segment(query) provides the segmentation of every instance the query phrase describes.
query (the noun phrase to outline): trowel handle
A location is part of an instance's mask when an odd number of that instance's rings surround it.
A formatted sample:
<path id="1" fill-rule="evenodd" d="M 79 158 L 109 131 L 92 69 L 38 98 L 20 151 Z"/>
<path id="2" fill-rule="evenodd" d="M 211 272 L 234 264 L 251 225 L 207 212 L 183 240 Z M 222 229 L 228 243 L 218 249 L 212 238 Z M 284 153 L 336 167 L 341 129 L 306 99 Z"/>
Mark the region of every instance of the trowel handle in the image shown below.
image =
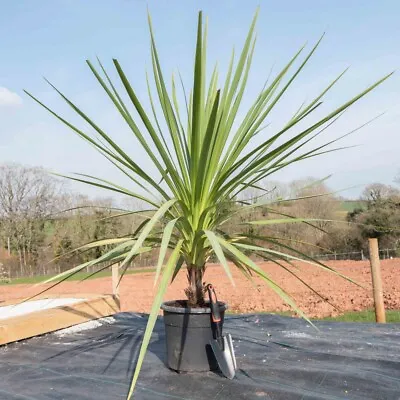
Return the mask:
<path id="1" fill-rule="evenodd" d="M 215 324 L 216 334 L 216 338 L 219 342 L 223 343 L 222 338 L 222 322 L 218 304 L 217 296 L 213 287 L 211 284 L 207 284 L 207 289 L 210 301 L 210 305 L 212 322 Z"/>

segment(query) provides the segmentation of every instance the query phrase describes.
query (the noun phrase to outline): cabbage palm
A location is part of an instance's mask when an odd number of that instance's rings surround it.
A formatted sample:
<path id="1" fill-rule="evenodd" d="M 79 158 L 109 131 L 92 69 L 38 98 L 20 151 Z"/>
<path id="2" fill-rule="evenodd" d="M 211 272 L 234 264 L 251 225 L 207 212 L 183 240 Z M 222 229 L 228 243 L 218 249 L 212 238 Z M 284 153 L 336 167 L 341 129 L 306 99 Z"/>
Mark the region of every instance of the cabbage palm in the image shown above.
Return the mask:
<path id="1" fill-rule="evenodd" d="M 303 104 L 280 129 L 267 134 L 263 125 L 277 104 L 290 87 L 316 50 L 321 40 L 302 58 L 304 47 L 299 50 L 276 76 L 264 85 L 240 120 L 238 114 L 247 84 L 255 46 L 255 28 L 257 12 L 252 22 L 242 50 L 237 59 L 233 51 L 223 85 L 219 83 L 218 70 L 216 66 L 207 82 L 206 73 L 207 23 L 203 27 L 203 17 L 200 11 L 198 18 L 197 37 L 192 88 L 188 94 L 182 82 L 182 92 L 178 96 L 175 78 L 168 89 L 156 47 L 151 20 L 149 16 L 153 83 L 156 91 L 155 97 L 147 77 L 148 97 L 152 109 L 145 110 L 121 65 L 115 58 L 113 63 L 124 90 L 118 89 L 99 60 L 99 70 L 89 60 L 87 63 L 94 76 L 132 132 L 138 144 L 133 154 L 120 147 L 117 142 L 60 91 L 50 84 L 66 102 L 97 134 L 91 135 L 69 122 L 29 93 L 31 97 L 93 147 L 131 181 L 131 187 L 125 187 L 98 177 L 76 174 L 71 179 L 138 199 L 149 205 L 143 221 L 131 235 L 95 242 L 81 248 L 113 245 L 112 249 L 96 259 L 73 268 L 51 280 L 67 277 L 89 266 L 104 263 L 119 263 L 123 273 L 137 255 L 158 248 L 159 254 L 155 279 L 160 282 L 150 315 L 129 395 L 131 397 L 167 285 L 185 265 L 189 285 L 186 290 L 189 306 L 204 305 L 203 281 L 207 262 L 211 257 L 218 259 L 227 276 L 234 284 L 230 268 L 233 263 L 249 280 L 254 274 L 262 278 L 269 287 L 278 294 L 302 316 L 291 297 L 262 269 L 247 255 L 250 251 L 272 261 L 286 269 L 284 261 L 302 259 L 311 264 L 340 275 L 329 267 L 300 253 L 296 249 L 273 237 L 251 234 L 248 229 L 240 229 L 249 224 L 272 225 L 286 223 L 313 223 L 309 220 L 276 214 L 277 218 L 258 221 L 251 220 L 237 227 L 238 233 L 227 232 L 223 226 L 239 214 L 246 215 L 250 209 L 261 206 L 272 208 L 271 204 L 260 202 L 253 204 L 237 200 L 249 188 L 257 188 L 260 181 L 291 164 L 335 150 L 327 147 L 337 140 L 305 150 L 305 146 L 331 124 L 348 108 L 389 77 L 390 73 L 344 104 L 312 122 L 308 122 L 316 109 L 320 107 L 324 96 L 342 76 L 343 72 L 308 104 Z M 146 171 L 136 156 L 141 153 L 147 155 L 159 176 Z M 179 96 L 185 99 L 183 107 L 178 100 Z M 128 211 L 118 215 L 132 214 L 136 211 Z M 276 245 L 286 250 L 278 251 Z"/>

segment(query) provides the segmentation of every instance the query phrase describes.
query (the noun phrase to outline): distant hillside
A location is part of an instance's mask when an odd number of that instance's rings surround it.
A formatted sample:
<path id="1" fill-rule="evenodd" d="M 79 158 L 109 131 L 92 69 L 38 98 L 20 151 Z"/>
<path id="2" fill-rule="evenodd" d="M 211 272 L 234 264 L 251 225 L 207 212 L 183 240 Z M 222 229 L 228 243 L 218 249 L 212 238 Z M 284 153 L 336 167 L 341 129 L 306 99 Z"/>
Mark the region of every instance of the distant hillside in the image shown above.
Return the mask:
<path id="1" fill-rule="evenodd" d="M 354 211 L 356 209 L 363 209 L 363 210 L 367 208 L 367 202 L 362 200 L 343 200 L 342 202 L 341 200 L 340 207 L 341 211 L 350 212 Z"/>

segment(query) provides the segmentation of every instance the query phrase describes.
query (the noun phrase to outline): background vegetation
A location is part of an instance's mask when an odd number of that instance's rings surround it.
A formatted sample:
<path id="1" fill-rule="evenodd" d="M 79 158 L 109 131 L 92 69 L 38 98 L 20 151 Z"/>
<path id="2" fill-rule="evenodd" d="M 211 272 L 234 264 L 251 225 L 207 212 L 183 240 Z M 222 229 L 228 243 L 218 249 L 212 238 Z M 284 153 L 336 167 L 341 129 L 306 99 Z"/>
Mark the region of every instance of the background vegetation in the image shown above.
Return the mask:
<path id="1" fill-rule="evenodd" d="M 100 256 L 99 251 L 107 252 L 107 247 L 71 253 L 71 251 L 86 243 L 104 238 L 128 235 L 142 222 L 145 213 L 119 216 L 125 209 L 140 210 L 140 203 L 118 205 L 110 198 L 91 199 L 83 195 L 69 192 L 59 180 L 49 175 L 42 168 L 33 168 L 12 164 L 0 165 L 0 274 L 2 278 L 40 277 L 61 272 L 75 265 Z M 367 186 L 359 199 L 347 200 L 332 192 L 325 181 L 318 181 L 312 178 L 287 183 L 266 181 L 259 186 L 264 190 L 248 189 L 241 199 L 243 203 L 279 201 L 277 209 L 280 213 L 297 217 L 321 219 L 311 225 L 305 224 L 282 224 L 249 228 L 255 234 L 271 234 L 292 244 L 296 243 L 296 248 L 307 255 L 333 259 L 360 259 L 361 255 L 368 257 L 366 237 L 375 237 L 379 239 L 381 249 L 392 249 L 382 256 L 396 257 L 400 251 L 400 192 L 398 185 L 392 186 L 376 183 Z M 135 269 L 156 265 L 158 255 L 155 251 L 137 258 L 131 268 Z M 278 218 L 261 208 L 254 208 L 252 219 Z M 248 220 L 248 215 L 241 215 L 226 227 L 228 232 L 234 232 L 243 220 Z"/>

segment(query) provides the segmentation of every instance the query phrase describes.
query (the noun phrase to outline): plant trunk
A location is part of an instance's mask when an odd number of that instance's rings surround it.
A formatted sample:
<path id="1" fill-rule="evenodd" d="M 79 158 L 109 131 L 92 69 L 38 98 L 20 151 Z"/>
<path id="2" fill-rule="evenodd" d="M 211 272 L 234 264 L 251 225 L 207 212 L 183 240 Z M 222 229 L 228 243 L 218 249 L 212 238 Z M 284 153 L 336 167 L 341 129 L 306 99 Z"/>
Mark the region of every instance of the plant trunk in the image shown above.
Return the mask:
<path id="1" fill-rule="evenodd" d="M 204 306 L 205 303 L 204 298 L 203 277 L 206 266 L 198 267 L 194 265 L 189 265 L 187 268 L 187 275 L 189 286 L 185 291 L 188 299 L 188 306 L 194 307 L 197 306 Z"/>
<path id="2" fill-rule="evenodd" d="M 26 248 L 24 244 L 23 246 L 23 259 L 25 270 L 27 266 L 26 253 Z"/>
<path id="3" fill-rule="evenodd" d="M 19 261 L 20 267 L 20 277 L 23 277 L 23 266 L 22 259 L 21 250 L 22 249 L 18 248 Z"/>

